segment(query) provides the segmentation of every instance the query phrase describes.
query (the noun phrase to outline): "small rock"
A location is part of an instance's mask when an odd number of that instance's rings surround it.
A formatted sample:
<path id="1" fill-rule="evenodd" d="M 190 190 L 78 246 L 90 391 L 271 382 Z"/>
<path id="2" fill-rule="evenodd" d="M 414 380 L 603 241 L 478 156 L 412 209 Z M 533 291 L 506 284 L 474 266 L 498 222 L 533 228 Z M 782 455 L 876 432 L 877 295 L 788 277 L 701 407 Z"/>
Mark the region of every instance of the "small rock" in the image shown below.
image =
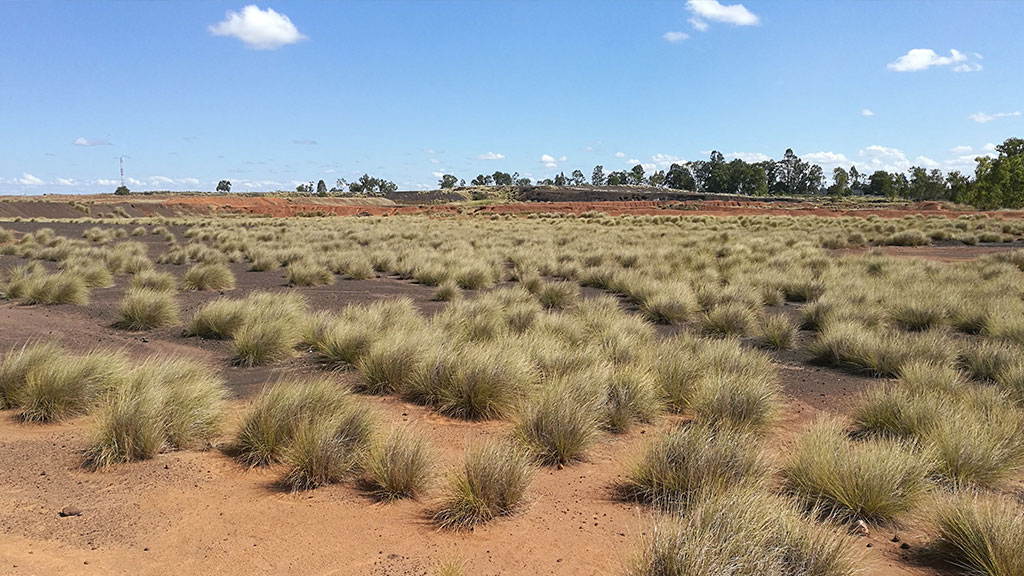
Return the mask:
<path id="1" fill-rule="evenodd" d="M 82 516 L 82 511 L 74 506 L 66 506 L 59 512 L 59 516 L 61 517 Z"/>
<path id="2" fill-rule="evenodd" d="M 866 546 L 866 548 L 871 548 L 872 546 L 872 544 L 871 543 L 867 543 Z"/>
<path id="3" fill-rule="evenodd" d="M 891 542 L 895 543 L 899 543 L 901 540 L 898 535 L 894 535 L 891 540 Z"/>
<path id="4" fill-rule="evenodd" d="M 146 343 L 150 342 L 148 341 L 150 340 L 146 337 L 142 337 L 144 338 L 141 338 L 141 342 Z"/>
<path id="5" fill-rule="evenodd" d="M 910 548 L 910 546 L 908 543 L 904 542 L 900 545 L 900 547 L 901 549 L 906 550 Z"/>

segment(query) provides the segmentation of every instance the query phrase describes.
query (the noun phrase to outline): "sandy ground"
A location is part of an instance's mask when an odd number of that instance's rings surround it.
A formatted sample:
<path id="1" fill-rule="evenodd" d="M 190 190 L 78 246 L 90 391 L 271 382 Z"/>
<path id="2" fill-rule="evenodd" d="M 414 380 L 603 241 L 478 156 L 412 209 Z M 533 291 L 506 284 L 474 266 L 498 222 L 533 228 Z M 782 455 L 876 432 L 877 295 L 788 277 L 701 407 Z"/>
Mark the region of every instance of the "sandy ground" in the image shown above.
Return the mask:
<path id="1" fill-rule="evenodd" d="M 673 416 L 625 435 L 603 435 L 586 462 L 561 469 L 541 468 L 531 489 L 525 511 L 461 534 L 437 529 L 430 520 L 439 490 L 422 500 L 381 504 L 351 483 L 300 493 L 285 492 L 277 485 L 280 469 L 248 470 L 223 452 L 250 397 L 284 375 L 323 372 L 308 355 L 279 365 L 249 369 L 229 367 L 226 343 L 182 337 L 180 327 L 135 334 L 111 327 L 126 281 L 122 276 L 114 288 L 93 290 L 89 306 L 24 306 L 0 302 L 0 350 L 35 339 L 55 339 L 71 350 L 82 351 L 98 346 L 123 348 L 136 359 L 153 354 L 178 354 L 202 360 L 221 371 L 232 392 L 232 418 L 219 442 L 206 451 L 165 453 L 151 460 L 92 473 L 81 466 L 92 423 L 88 416 L 56 424 L 32 425 L 19 422 L 10 411 L 0 413 L 0 574 L 333 574 L 428 575 L 436 562 L 450 558 L 465 560 L 468 574 L 617 574 L 651 529 L 652 510 L 616 499 L 614 489 L 648 437 L 679 419 Z M 805 364 L 797 351 L 775 355 L 787 402 L 783 422 L 772 441 L 772 452 L 780 456 L 809 421 L 822 412 L 843 412 L 854 395 L 879 381 Z M 337 310 L 349 303 L 402 295 L 412 298 L 426 315 L 436 312 L 440 305 L 428 300 L 433 289 L 390 278 L 339 282 L 323 288 L 285 288 L 282 271 L 250 272 L 236 264 L 237 297 L 253 289 L 301 291 L 315 308 Z M 392 397 L 365 397 L 386 427 L 411 422 L 430 438 L 446 470 L 457 465 L 466 446 L 509 430 L 508 422 L 471 423 L 449 419 Z M 856 540 L 866 554 L 865 574 L 896 576 L 950 574 L 940 568 L 918 565 L 914 559 L 927 536 L 912 524 L 899 529 L 883 529 Z M 218 293 L 181 293 L 179 297 L 184 318 Z M 46 224 L 62 234 L 73 235 L 81 224 Z M 147 235 L 154 260 L 164 244 Z M 0 256 L 0 271 L 22 260 Z M 63 517 L 59 513 L 67 506 L 78 508 L 82 515 Z M 27 230 L 40 225 L 23 222 L 4 227 Z M 159 268 L 181 275 L 187 267 L 166 265 Z M 351 372 L 332 376 L 343 381 L 356 378 Z M 780 310 L 797 313 L 791 303 Z"/>

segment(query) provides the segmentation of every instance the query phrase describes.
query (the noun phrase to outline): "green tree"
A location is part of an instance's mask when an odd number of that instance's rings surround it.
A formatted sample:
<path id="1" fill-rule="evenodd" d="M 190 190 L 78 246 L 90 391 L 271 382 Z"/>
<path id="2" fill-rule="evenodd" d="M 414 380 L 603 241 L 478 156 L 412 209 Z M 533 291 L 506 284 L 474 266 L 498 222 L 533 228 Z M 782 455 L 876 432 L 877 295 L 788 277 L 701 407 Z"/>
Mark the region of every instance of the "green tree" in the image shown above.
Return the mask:
<path id="1" fill-rule="evenodd" d="M 232 183 L 228 180 L 222 180 L 217 183 L 216 190 L 218 192 L 222 192 L 229 193 L 231 189 Z"/>
<path id="2" fill-rule="evenodd" d="M 696 183 L 688 165 L 673 163 L 670 167 L 666 175 L 665 183 L 668 188 L 678 190 L 685 190 L 696 191 Z"/>
<path id="3" fill-rule="evenodd" d="M 489 186 L 493 184 L 493 176 L 480 174 L 471 181 L 471 185 L 476 186 Z"/>
<path id="4" fill-rule="evenodd" d="M 666 172 L 663 170 L 658 170 L 648 176 L 647 180 L 649 185 L 655 187 L 662 187 L 665 185 L 666 177 Z"/>
<path id="5" fill-rule="evenodd" d="M 586 184 L 586 178 L 582 172 L 577 169 L 572 172 L 570 179 L 571 184 L 574 186 L 582 186 Z"/>
<path id="6" fill-rule="evenodd" d="M 553 178 L 553 185 L 563 187 L 561 186 L 566 186 L 567 182 L 564 172 L 561 172 Z"/>
<path id="7" fill-rule="evenodd" d="M 969 195 L 972 183 L 969 177 L 955 170 L 948 173 L 946 177 L 946 186 L 949 191 L 949 199 L 954 202 L 966 202 Z"/>
<path id="8" fill-rule="evenodd" d="M 511 186 L 513 183 L 513 178 L 510 174 L 503 172 L 499 171 L 495 171 L 492 176 L 493 184 L 499 186 Z"/>
<path id="9" fill-rule="evenodd" d="M 875 196 L 894 197 L 894 180 L 893 175 L 883 170 L 878 170 L 869 175 L 868 186 L 868 193 Z"/>
<path id="10" fill-rule="evenodd" d="M 908 189 L 906 195 L 909 198 L 917 201 L 934 200 L 944 199 L 948 197 L 945 178 L 940 170 L 934 169 L 930 171 L 922 167 L 915 166 L 910 169 L 910 176 Z"/>
<path id="11" fill-rule="evenodd" d="M 636 164 L 628 174 L 627 184 L 639 186 L 645 184 L 645 174 L 644 167 L 640 164 Z"/>
<path id="12" fill-rule="evenodd" d="M 836 196 L 845 196 L 850 194 L 851 190 L 849 186 L 850 175 L 846 170 L 841 167 L 834 167 L 832 176 L 833 178 L 833 183 L 828 189 L 828 194 Z"/>
<path id="13" fill-rule="evenodd" d="M 316 189 L 317 191 L 317 195 L 323 197 L 327 196 L 328 190 L 325 181 L 321 179 L 318 181 Z"/>
<path id="14" fill-rule="evenodd" d="M 592 171 L 591 182 L 592 186 L 604 186 L 607 182 L 602 165 L 596 165 Z"/>
<path id="15" fill-rule="evenodd" d="M 115 191 L 114 194 L 117 195 L 129 195 L 130 191 L 128 187 L 124 185 L 120 185 Z"/>
<path id="16" fill-rule="evenodd" d="M 449 174 L 443 174 L 439 181 L 438 185 L 440 189 L 451 189 L 455 187 L 458 181 L 457 177 L 453 175 Z"/>
<path id="17" fill-rule="evenodd" d="M 1009 138 L 996 147 L 998 154 L 997 158 L 982 157 L 976 158 L 975 181 L 967 195 L 967 202 L 982 209 L 1009 208 L 1024 208 L 1024 139 L 1016 138 Z"/>

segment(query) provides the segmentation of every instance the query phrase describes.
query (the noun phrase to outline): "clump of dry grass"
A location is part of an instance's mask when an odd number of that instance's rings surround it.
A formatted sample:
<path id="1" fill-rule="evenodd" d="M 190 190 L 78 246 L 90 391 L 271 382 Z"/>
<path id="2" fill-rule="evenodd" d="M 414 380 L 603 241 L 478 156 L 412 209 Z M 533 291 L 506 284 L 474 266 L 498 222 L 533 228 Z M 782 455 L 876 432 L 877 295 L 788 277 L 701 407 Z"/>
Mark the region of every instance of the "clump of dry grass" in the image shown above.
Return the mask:
<path id="1" fill-rule="evenodd" d="M 173 292 L 176 288 L 177 284 L 177 280 L 172 274 L 153 270 L 144 270 L 133 276 L 131 286 L 133 288 L 144 289 L 165 292 Z"/>
<path id="2" fill-rule="evenodd" d="M 701 425 L 681 425 L 658 437 L 648 444 L 639 460 L 631 466 L 625 484 L 620 488 L 625 497 L 669 509 L 685 509 L 702 500 L 720 495 L 732 487 L 759 483 L 769 472 L 767 460 L 756 438 L 747 433 Z"/>
<path id="3" fill-rule="evenodd" d="M 762 317 L 758 325 L 758 340 L 761 345 L 767 348 L 778 350 L 788 349 L 793 347 L 797 333 L 797 327 L 788 317 L 783 314 L 769 314 Z"/>
<path id="4" fill-rule="evenodd" d="M 938 500 L 929 515 L 938 535 L 930 546 L 933 551 L 967 573 L 988 576 L 1013 576 L 1024 573 L 1024 512 L 1018 504 L 993 495 L 982 495 L 960 492 Z"/>
<path id="5" fill-rule="evenodd" d="M 894 521 L 915 508 L 925 494 L 928 486 L 926 477 L 933 465 L 928 458 L 916 452 L 908 444 L 888 439 L 871 439 L 856 443 L 850 442 L 840 422 L 834 419 L 823 419 L 818 422 L 798 440 L 785 467 L 786 486 L 811 507 L 820 506 L 827 512 L 848 518 L 882 522 Z"/>
<path id="6" fill-rule="evenodd" d="M 96 407 L 103 395 L 123 381 L 129 364 L 124 354 L 117 352 L 94 351 L 81 357 L 64 354 L 25 372 L 23 384 L 12 397 L 12 405 L 20 409 L 20 418 L 26 421 L 39 422 L 48 422 L 85 413 Z"/>
<path id="7" fill-rule="evenodd" d="M 334 283 L 334 276 L 330 269 L 323 265 L 314 261 L 308 259 L 304 259 L 292 263 L 288 265 L 286 273 L 286 280 L 290 285 L 299 286 L 314 286 L 329 285 Z"/>
<path id="8" fill-rule="evenodd" d="M 408 428 L 396 428 L 385 438 L 373 442 L 367 456 L 365 466 L 367 483 L 371 491 L 378 499 L 387 501 L 405 498 L 415 498 L 423 494 L 432 479 L 435 457 L 424 437 Z"/>
<path id="9" fill-rule="evenodd" d="M 752 310 L 743 304 L 732 302 L 728 302 L 714 307 L 700 317 L 699 324 L 702 332 L 709 335 L 727 337 L 742 337 L 748 335 L 754 324 L 756 316 Z"/>
<path id="10" fill-rule="evenodd" d="M 362 442 L 370 438 L 371 424 L 364 409 L 354 402 L 347 388 L 327 379 L 315 379 L 302 381 L 282 381 L 267 388 L 253 401 L 246 414 L 236 442 L 240 460 L 250 466 L 261 466 L 280 461 L 287 456 L 297 434 L 305 434 L 305 444 L 298 453 L 291 453 L 293 464 L 300 464 L 304 458 L 309 462 L 309 473 L 316 467 L 315 462 L 324 448 L 337 448 L 347 455 L 349 446 L 335 446 L 335 433 L 345 424 L 352 437 L 357 437 Z M 312 423 L 321 423 L 316 428 Z"/>
<path id="11" fill-rule="evenodd" d="M 131 288 L 119 305 L 118 318 L 115 325 L 124 329 L 136 331 L 165 327 L 178 323 L 179 319 L 179 309 L 177 301 L 173 293 L 140 288 Z"/>
<path id="12" fill-rule="evenodd" d="M 598 433 L 602 420 L 602 391 L 588 375 L 584 374 L 576 377 L 565 377 L 546 382 L 537 396 L 527 403 L 520 417 L 514 434 L 542 464 L 560 465 L 584 459 L 586 452 Z"/>
<path id="13" fill-rule="evenodd" d="M 183 279 L 183 289 L 190 291 L 201 291 L 212 290 L 217 291 L 234 289 L 235 285 L 235 276 L 226 265 L 214 263 L 200 263 L 187 270 Z"/>
<path id="14" fill-rule="evenodd" d="M 181 449 L 207 442 L 219 431 L 225 408 L 226 389 L 220 377 L 203 364 L 183 359 L 164 359 L 150 358 L 129 373 L 123 382 L 110 392 L 99 415 L 90 448 L 87 452 L 87 461 L 92 467 L 101 468 L 115 463 L 152 458 L 165 447 Z"/>
<path id="15" fill-rule="evenodd" d="M 796 509 L 790 501 L 749 488 L 741 488 L 722 493 L 695 506 L 686 516 L 675 515 L 660 517 L 639 553 L 627 563 L 625 573 L 630 576 L 789 576 L 798 575 L 831 576 L 851 576 L 860 573 L 861 557 L 854 551 L 852 538 L 831 526 L 817 524 Z"/>
<path id="16" fill-rule="evenodd" d="M 603 408 L 604 415 L 603 426 L 612 432 L 628 432 L 636 423 L 650 423 L 664 408 L 654 376 L 647 368 L 637 365 L 628 365 L 613 367 L 605 378 L 606 397 Z"/>
<path id="17" fill-rule="evenodd" d="M 6 409 L 16 407 L 19 401 L 18 396 L 25 385 L 29 376 L 47 366 L 58 364 L 68 355 L 60 346 L 53 342 L 40 342 L 32 344 L 26 344 L 19 348 L 11 348 L 4 355 L 0 364 L 0 409 Z"/>
<path id="18" fill-rule="evenodd" d="M 535 471 L 531 458 L 527 452 L 513 445 L 491 441 L 471 448 L 467 451 L 462 468 L 451 476 L 444 501 L 433 517 L 441 528 L 451 529 L 470 528 L 498 517 L 510 515 L 521 507 Z"/>
<path id="19" fill-rule="evenodd" d="M 312 489 L 342 480 L 358 471 L 360 463 L 366 452 L 372 433 L 373 422 L 366 411 L 351 408 L 343 411 L 330 414 L 323 418 L 305 420 L 298 424 L 283 455 L 284 462 L 289 467 L 282 482 L 293 490 L 303 490 Z"/>

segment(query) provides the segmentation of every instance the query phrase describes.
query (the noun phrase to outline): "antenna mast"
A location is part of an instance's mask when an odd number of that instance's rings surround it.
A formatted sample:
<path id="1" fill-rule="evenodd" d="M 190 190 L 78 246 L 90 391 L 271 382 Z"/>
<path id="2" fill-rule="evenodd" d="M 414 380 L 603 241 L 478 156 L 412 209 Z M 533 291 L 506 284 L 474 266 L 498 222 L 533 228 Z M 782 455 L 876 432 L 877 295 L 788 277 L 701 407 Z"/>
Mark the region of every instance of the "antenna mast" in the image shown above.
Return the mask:
<path id="1" fill-rule="evenodd" d="M 124 157 L 122 155 L 120 158 L 120 183 L 121 187 L 124 187 L 124 165 L 123 161 Z"/>

